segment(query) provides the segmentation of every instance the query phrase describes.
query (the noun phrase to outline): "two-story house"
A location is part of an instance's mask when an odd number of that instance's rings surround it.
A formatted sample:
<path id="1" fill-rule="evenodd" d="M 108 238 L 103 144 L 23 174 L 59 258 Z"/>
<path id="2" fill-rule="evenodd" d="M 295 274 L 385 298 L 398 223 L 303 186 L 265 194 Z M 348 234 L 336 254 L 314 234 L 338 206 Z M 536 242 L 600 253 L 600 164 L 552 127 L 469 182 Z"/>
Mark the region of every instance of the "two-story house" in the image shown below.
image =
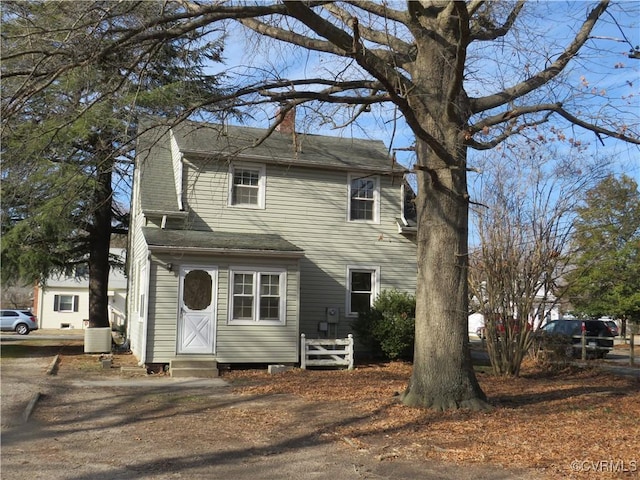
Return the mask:
<path id="1" fill-rule="evenodd" d="M 259 144 L 267 130 L 186 122 L 173 127 L 154 127 L 141 134 L 138 142 L 131 211 L 128 312 L 128 331 L 132 350 L 142 364 L 171 364 L 179 359 L 214 360 L 220 363 L 298 363 L 300 333 L 312 338 L 347 336 L 358 311 L 370 305 L 381 290 L 394 288 L 414 293 L 416 281 L 415 221 L 407 217 L 409 192 L 404 177 L 406 169 L 392 160 L 382 141 L 298 134 L 285 125 Z"/>

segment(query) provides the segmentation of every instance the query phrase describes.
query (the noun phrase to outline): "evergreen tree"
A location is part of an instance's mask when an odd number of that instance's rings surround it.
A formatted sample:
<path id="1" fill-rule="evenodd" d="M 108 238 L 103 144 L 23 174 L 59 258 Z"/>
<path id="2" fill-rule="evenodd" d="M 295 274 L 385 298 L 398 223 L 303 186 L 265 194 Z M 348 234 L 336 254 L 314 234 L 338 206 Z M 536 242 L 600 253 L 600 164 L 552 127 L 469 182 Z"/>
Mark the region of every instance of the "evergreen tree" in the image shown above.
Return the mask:
<path id="1" fill-rule="evenodd" d="M 3 78 L 2 101 L 2 276 L 3 282 L 42 280 L 82 263 L 89 265 L 89 319 L 91 327 L 108 326 L 107 301 L 110 238 L 112 234 L 126 232 L 129 212 L 115 197 L 127 194 L 137 122 L 142 115 L 172 118 L 188 115 L 193 107 L 206 99 L 212 102 L 218 95 L 218 79 L 204 72 L 205 62 L 220 61 L 222 37 L 210 31 L 195 30 L 179 38 L 126 44 L 122 39 L 130 29 L 146 23 L 148 18 L 172 13 L 164 2 L 93 2 L 4 2 L 2 10 L 2 70 Z"/>
<path id="2" fill-rule="evenodd" d="M 630 177 L 623 175 L 619 178 L 610 175 L 594 188 L 587 192 L 584 203 L 577 209 L 578 217 L 573 245 L 578 254 L 574 268 L 567 277 L 569 283 L 568 294 L 571 302 L 578 313 L 590 316 L 599 316 L 608 315 L 640 322 L 640 194 L 637 183 Z"/>

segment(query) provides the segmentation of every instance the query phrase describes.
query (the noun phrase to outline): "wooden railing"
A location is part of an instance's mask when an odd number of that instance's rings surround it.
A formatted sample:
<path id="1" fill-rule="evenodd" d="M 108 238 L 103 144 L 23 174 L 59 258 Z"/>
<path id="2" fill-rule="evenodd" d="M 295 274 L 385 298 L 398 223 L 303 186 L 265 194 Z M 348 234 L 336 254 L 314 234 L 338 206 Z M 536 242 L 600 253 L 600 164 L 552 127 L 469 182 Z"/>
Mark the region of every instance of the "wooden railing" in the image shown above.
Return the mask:
<path id="1" fill-rule="evenodd" d="M 309 366 L 346 366 L 349 370 L 353 369 L 354 363 L 353 357 L 354 343 L 353 337 L 350 333 L 346 339 L 306 339 L 305 334 L 301 334 L 301 368 L 305 369 Z"/>

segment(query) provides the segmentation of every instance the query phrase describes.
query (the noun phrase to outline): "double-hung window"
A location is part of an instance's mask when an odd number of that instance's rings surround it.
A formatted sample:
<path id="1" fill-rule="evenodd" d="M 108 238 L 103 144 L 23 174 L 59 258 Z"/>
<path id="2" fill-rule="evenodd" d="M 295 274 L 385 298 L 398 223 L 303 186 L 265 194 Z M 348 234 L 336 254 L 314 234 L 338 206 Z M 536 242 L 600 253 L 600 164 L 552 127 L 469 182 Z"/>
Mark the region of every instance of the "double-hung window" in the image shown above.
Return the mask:
<path id="1" fill-rule="evenodd" d="M 379 267 L 375 266 L 349 266 L 347 269 L 347 283 L 348 287 L 347 300 L 347 311 L 349 316 L 355 316 L 360 312 L 367 311 L 373 304 L 373 302 L 379 293 L 380 271 Z"/>
<path id="2" fill-rule="evenodd" d="M 349 221 L 362 221 L 366 222 L 379 223 L 379 178 L 374 176 L 349 175 L 349 198 L 348 217 Z"/>
<path id="3" fill-rule="evenodd" d="M 229 178 L 230 176 L 229 189 L 229 205 L 250 208 L 265 209 L 265 166 L 261 165 L 237 163 L 232 163 L 230 167 Z"/>
<path id="4" fill-rule="evenodd" d="M 78 306 L 79 302 L 79 295 L 54 295 L 54 311 L 59 312 L 78 312 L 79 310 Z"/>
<path id="5" fill-rule="evenodd" d="M 238 267 L 230 269 L 230 298 L 229 323 L 238 324 L 285 324 L 286 272 L 280 269 L 258 270 L 247 268 Z"/>

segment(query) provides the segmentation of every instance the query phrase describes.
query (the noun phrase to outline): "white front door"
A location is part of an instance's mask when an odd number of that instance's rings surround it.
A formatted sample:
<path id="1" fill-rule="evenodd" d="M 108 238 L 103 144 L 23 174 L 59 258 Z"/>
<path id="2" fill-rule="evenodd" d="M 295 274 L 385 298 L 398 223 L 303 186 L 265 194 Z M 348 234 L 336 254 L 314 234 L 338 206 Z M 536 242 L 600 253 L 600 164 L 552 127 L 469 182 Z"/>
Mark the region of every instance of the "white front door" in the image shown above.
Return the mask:
<path id="1" fill-rule="evenodd" d="M 179 307 L 177 331 L 178 338 L 177 343 L 177 354 L 215 354 L 215 303 L 217 287 L 217 267 L 189 267 L 183 266 L 180 270 L 180 284 Z"/>

